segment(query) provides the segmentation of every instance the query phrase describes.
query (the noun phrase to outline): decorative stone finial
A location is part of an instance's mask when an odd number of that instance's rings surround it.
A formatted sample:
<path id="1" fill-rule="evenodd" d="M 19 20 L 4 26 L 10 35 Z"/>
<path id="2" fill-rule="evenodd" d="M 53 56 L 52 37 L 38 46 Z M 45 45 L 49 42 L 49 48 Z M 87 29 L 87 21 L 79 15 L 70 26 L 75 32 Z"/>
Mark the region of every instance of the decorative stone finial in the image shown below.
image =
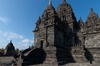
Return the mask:
<path id="1" fill-rule="evenodd" d="M 94 13 L 93 8 L 90 8 L 90 13 Z"/>
<path id="2" fill-rule="evenodd" d="M 10 43 L 12 43 L 12 40 L 10 40 Z"/>
<path id="3" fill-rule="evenodd" d="M 39 15 L 38 19 L 41 20 L 40 16 Z"/>
<path id="4" fill-rule="evenodd" d="M 80 16 L 80 20 L 79 20 L 82 25 L 84 23 L 81 17 Z"/>
<path id="5" fill-rule="evenodd" d="M 62 0 L 62 3 L 65 3 L 66 1 L 67 0 Z"/>
<path id="6" fill-rule="evenodd" d="M 83 22 L 82 18 L 80 16 L 80 21 Z"/>
<path id="7" fill-rule="evenodd" d="M 52 5 L 52 0 L 49 0 L 49 5 Z"/>
<path id="8" fill-rule="evenodd" d="M 93 12 L 93 8 L 91 8 L 90 11 Z"/>

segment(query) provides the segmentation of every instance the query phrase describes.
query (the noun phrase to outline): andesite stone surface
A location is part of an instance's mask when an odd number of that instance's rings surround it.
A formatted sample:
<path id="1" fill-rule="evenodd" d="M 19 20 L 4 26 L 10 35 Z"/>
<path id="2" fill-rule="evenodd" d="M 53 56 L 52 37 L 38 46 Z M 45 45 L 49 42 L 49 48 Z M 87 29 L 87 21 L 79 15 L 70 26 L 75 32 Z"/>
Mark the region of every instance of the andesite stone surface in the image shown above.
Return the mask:
<path id="1" fill-rule="evenodd" d="M 38 21 L 37 19 L 35 30 L 33 31 L 34 33 L 34 48 L 28 51 L 25 50 L 25 51 L 21 53 L 19 59 L 18 57 L 17 65 L 20 66 L 98 66 L 98 65 L 100 61 L 100 26 L 100 18 L 99 18 L 97 13 L 95 13 L 91 7 L 89 15 L 87 18 L 86 22 L 83 22 L 82 18 L 79 19 L 79 21 L 76 21 L 76 17 L 75 16 L 72 8 L 71 5 L 66 2 L 66 0 L 62 0 L 62 3 L 59 5 L 57 11 L 52 5 L 52 1 L 50 1 L 49 5 L 47 7 L 44 11 L 41 18 L 39 17 Z"/>

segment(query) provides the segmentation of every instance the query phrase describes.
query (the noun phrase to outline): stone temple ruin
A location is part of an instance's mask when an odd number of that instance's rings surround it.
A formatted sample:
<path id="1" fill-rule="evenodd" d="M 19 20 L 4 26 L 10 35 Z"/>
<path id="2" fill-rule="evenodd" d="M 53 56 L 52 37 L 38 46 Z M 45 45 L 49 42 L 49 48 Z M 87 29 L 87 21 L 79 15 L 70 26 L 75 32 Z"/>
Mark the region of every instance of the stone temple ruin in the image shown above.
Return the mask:
<path id="1" fill-rule="evenodd" d="M 12 39 L 7 45 L 4 50 L 3 48 L 2 51 L 0 53 L 0 66 L 12 66 L 10 65 L 14 66 L 12 65 L 17 63 L 16 62 L 13 56 L 14 56 L 16 52 L 15 49 L 14 44 L 13 46 Z"/>
<path id="2" fill-rule="evenodd" d="M 58 7 L 56 11 L 55 8 L 54 8 L 51 1 L 50 2 L 46 9 L 45 8 L 43 15 L 42 13 L 42 17 L 37 20 L 35 30 L 33 31 L 34 33 L 34 47 L 33 49 L 29 49 L 25 50 L 17 57 L 16 56 L 17 61 L 16 61 L 18 66 L 67 66 L 67 64 L 75 63 L 76 64 L 82 64 L 80 66 L 84 66 L 84 65 L 84 64 L 88 64 L 92 65 L 93 64 L 98 64 L 100 61 L 100 26 L 100 19 L 97 13 L 95 13 L 91 7 L 90 12 L 87 18 L 86 22 L 83 22 L 82 18 L 81 17 L 77 23 L 76 18 L 75 16 L 72 8 L 71 5 L 66 2 L 66 0 L 62 0 L 62 2 Z M 80 65 L 73 65 L 76 66 L 78 66 Z M 88 65 L 86 65 L 86 66 L 90 66 Z M 85 63 L 83 64 L 81 63 Z M 70 66 L 72 66 L 71 64 Z"/>
<path id="3" fill-rule="evenodd" d="M 8 45 L 6 47 L 4 52 L 4 56 L 14 56 L 15 52 L 15 47 L 13 46 L 12 39 L 9 44 L 8 42 Z"/>

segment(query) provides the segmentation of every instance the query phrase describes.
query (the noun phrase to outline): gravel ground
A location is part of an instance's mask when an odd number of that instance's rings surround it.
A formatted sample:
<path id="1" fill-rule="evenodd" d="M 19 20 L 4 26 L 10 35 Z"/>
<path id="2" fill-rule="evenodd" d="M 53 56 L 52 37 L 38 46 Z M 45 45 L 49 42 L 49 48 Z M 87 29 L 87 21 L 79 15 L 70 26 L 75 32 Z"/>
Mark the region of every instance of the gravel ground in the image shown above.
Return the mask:
<path id="1" fill-rule="evenodd" d="M 12 57 L 0 57 L 0 66 L 12 66 L 12 63 L 14 63 L 14 58 Z"/>

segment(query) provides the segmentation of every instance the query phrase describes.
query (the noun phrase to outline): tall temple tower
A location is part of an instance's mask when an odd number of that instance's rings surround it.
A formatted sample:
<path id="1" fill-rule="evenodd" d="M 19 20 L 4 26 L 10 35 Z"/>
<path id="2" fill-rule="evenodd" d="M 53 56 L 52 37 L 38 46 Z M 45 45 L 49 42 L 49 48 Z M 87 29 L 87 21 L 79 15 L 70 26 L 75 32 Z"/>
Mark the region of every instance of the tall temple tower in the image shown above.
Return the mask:
<path id="1" fill-rule="evenodd" d="M 62 0 L 62 3 L 59 5 L 57 10 L 55 11 L 54 7 L 52 5 L 52 1 L 50 0 L 49 4 L 46 9 L 45 8 L 43 15 L 42 13 L 42 18 L 39 17 L 38 21 L 36 23 L 36 27 L 34 31 L 34 44 L 35 42 L 34 47 L 37 48 L 41 48 L 45 50 L 43 51 L 45 51 L 47 55 L 46 57 L 46 61 L 43 63 L 50 64 L 48 60 L 52 59 L 51 60 L 53 61 L 49 61 L 52 63 L 57 64 L 64 64 L 70 62 L 75 62 L 71 54 L 71 48 L 75 43 L 74 38 L 75 40 L 75 31 L 76 33 L 75 29 L 77 29 L 77 22 L 72 9 L 70 5 L 65 1 L 67 0 Z M 64 56 L 63 54 L 64 52 Z M 67 59 L 64 59 L 65 58 Z"/>
<path id="2" fill-rule="evenodd" d="M 34 41 L 35 45 L 34 46 L 39 48 L 40 47 L 45 48 L 49 45 L 50 46 L 54 46 L 54 39 L 55 29 L 55 25 L 57 21 L 57 15 L 55 10 L 53 6 L 52 5 L 52 1 L 50 0 L 49 4 L 42 15 L 42 18 L 39 18 L 37 22 L 36 23 L 36 27 L 34 31 L 34 34 L 35 38 L 34 36 L 35 40 L 34 38 L 35 43 Z"/>
<path id="3" fill-rule="evenodd" d="M 65 47 L 65 48 L 69 46 L 72 46 L 74 44 L 75 34 L 74 36 L 75 32 L 75 29 L 77 29 L 77 22 L 72 9 L 70 5 L 65 1 L 67 0 L 62 0 L 62 2 L 58 7 L 57 11 L 55 11 L 54 7 L 52 5 L 52 1 L 50 0 L 50 3 L 49 4 L 42 15 L 42 18 L 39 17 L 38 21 L 36 23 L 36 27 L 34 31 L 34 37 L 35 35 L 34 40 L 34 44 L 35 42 L 34 46 L 39 48 L 40 47 L 44 48 L 48 46 L 58 46 Z"/>

